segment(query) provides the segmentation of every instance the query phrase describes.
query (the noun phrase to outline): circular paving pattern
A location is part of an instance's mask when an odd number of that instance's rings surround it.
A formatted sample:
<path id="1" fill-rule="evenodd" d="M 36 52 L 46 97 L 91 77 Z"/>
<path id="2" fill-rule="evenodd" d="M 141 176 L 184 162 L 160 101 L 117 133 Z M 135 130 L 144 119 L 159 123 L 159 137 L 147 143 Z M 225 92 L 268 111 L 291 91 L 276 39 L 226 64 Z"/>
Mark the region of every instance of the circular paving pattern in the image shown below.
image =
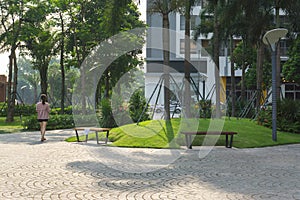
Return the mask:
<path id="1" fill-rule="evenodd" d="M 39 142 L 39 133 L 35 132 L 0 135 L 0 199 L 130 199 L 141 199 L 145 200 L 158 199 L 205 199 L 209 200 L 220 199 L 300 199 L 300 145 L 292 145 L 253 149 L 229 149 L 222 147 L 216 147 L 204 158 L 199 158 L 199 148 L 196 147 L 192 150 L 176 150 L 176 155 L 180 154 L 179 158 L 174 160 L 170 159 L 166 162 L 158 162 L 160 159 L 166 161 L 170 152 L 164 150 L 120 148 L 97 145 L 92 141 L 85 143 L 67 143 L 62 140 L 75 133 L 69 130 L 47 132 L 47 141 L 43 143 Z M 124 157 L 120 158 L 116 156 L 116 150 L 122 155 L 135 155 L 140 158 L 136 161 Z M 113 156 L 109 157 L 107 152 L 112 152 Z M 106 152 L 104 157 L 102 152 Z"/>

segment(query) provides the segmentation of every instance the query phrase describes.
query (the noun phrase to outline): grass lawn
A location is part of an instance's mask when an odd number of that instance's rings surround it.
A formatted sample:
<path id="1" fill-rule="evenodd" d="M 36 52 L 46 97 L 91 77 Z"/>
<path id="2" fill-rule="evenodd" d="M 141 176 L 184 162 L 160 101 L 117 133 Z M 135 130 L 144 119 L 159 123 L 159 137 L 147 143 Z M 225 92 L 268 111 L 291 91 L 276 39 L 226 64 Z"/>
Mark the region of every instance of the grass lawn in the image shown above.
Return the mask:
<path id="1" fill-rule="evenodd" d="M 198 130 L 205 131 L 210 125 L 210 130 L 216 128 L 221 124 L 222 126 L 222 121 L 218 122 L 214 120 L 212 124 L 210 119 L 198 119 L 189 124 L 184 122 L 179 119 L 172 119 L 170 123 L 166 124 L 164 120 L 156 120 L 141 122 L 139 125 L 131 124 L 112 129 L 109 138 L 113 143 L 114 146 L 128 147 L 171 148 L 178 148 L 185 145 L 185 139 L 183 135 L 179 134 L 179 130 L 196 130 L 197 124 L 198 122 L 199 124 Z M 258 125 L 255 121 L 251 121 L 248 119 L 238 119 L 240 120 L 235 119 L 226 119 L 224 124 L 223 131 L 234 131 L 239 133 L 234 136 L 233 146 L 239 148 L 244 148 L 261 147 L 287 144 L 300 143 L 300 134 L 296 134 L 277 131 L 277 142 L 272 141 L 272 130 L 268 128 Z M 196 136 L 193 142 L 193 145 L 198 146 L 202 145 L 204 136 Z M 216 146 L 217 145 L 225 146 L 225 136 L 219 136 Z M 89 134 L 89 139 L 95 139 L 95 134 Z M 75 137 L 67 138 L 67 141 L 76 141 Z M 104 139 L 104 134 L 100 134 Z M 80 139 L 84 141 L 84 136 Z"/>
<path id="2" fill-rule="evenodd" d="M 14 118 L 14 122 L 10 123 L 7 123 L 6 121 L 6 117 L 0 117 L 0 134 L 5 133 L 21 132 L 23 130 L 23 126 L 22 126 L 20 117 L 16 117 Z"/>

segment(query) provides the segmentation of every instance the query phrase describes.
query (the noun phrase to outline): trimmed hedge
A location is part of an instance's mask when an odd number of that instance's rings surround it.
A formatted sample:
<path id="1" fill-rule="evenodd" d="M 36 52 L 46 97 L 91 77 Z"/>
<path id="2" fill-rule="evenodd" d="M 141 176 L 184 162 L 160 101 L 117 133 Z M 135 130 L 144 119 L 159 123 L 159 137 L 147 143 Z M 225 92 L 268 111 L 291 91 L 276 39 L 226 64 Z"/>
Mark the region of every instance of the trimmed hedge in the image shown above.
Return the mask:
<path id="1" fill-rule="evenodd" d="M 47 126 L 47 130 L 63 129 L 72 128 L 74 127 L 74 123 L 73 116 L 71 115 L 50 115 L 50 117 Z M 24 129 L 29 130 L 39 130 L 40 128 L 39 122 L 37 120 L 37 116 L 35 115 L 34 115 L 27 117 L 22 123 Z"/>
<path id="2" fill-rule="evenodd" d="M 35 113 L 36 112 L 36 108 L 35 105 L 15 105 L 15 116 L 21 115 L 24 116 L 29 116 Z M 1 103 L 0 106 L 0 116 L 3 117 L 7 116 L 7 104 Z"/>
<path id="3" fill-rule="evenodd" d="M 34 104 L 32 105 L 15 105 L 15 116 L 21 115 L 24 116 L 30 116 L 36 114 L 36 105 Z M 3 103 L 0 103 L 0 115 L 1 117 L 5 117 L 7 114 L 7 104 Z M 55 115 L 60 114 L 61 110 L 61 108 L 51 108 L 51 112 L 50 113 L 51 115 Z M 64 114 L 72 115 L 72 106 L 69 106 L 64 109 Z"/>

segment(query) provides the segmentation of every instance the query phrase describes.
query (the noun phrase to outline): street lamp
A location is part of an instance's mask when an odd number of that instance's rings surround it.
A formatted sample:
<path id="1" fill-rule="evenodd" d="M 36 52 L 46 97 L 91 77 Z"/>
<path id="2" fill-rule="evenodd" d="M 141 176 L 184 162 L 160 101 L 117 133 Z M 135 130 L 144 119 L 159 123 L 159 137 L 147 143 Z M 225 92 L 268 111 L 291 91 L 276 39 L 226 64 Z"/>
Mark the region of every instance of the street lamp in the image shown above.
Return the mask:
<path id="1" fill-rule="evenodd" d="M 205 74 L 201 73 L 200 78 L 201 83 L 202 81 L 202 88 L 203 86 L 202 91 L 202 100 L 203 100 L 207 99 L 205 97 L 205 83 L 207 79 L 207 76 Z"/>
<path id="2" fill-rule="evenodd" d="M 263 43 L 269 46 L 271 50 L 272 54 L 272 137 L 273 141 L 277 141 L 277 123 L 276 125 L 277 117 L 277 98 L 276 79 L 276 58 L 278 41 L 287 34 L 288 30 L 286 29 L 280 28 L 276 28 L 278 29 L 273 29 L 265 33 L 263 37 Z"/>

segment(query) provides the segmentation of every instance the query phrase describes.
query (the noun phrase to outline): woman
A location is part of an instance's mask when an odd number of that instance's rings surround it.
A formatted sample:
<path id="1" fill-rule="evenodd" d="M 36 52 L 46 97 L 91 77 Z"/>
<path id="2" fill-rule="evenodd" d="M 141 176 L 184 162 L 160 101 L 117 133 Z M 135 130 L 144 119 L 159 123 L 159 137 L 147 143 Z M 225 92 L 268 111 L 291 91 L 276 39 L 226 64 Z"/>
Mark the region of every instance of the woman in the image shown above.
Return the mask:
<path id="1" fill-rule="evenodd" d="M 50 110 L 50 106 L 47 102 L 47 96 L 44 94 L 42 94 L 41 97 L 41 101 L 36 104 L 36 110 L 38 114 L 38 120 L 40 124 L 41 140 L 42 142 L 47 139 L 43 136 L 45 136 L 47 122 L 48 122 Z"/>

